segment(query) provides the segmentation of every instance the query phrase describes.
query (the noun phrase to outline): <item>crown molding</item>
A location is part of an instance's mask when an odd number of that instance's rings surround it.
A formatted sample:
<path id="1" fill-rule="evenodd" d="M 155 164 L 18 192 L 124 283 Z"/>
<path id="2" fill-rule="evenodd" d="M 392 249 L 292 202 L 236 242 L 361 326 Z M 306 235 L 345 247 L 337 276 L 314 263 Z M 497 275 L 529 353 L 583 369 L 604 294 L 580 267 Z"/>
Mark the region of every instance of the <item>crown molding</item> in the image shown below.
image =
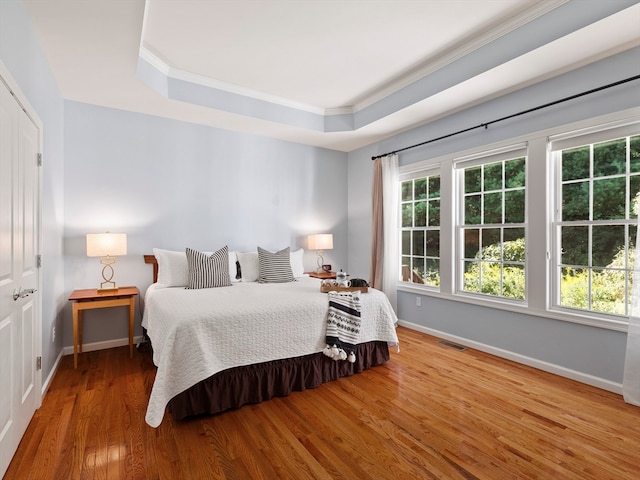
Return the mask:
<path id="1" fill-rule="evenodd" d="M 235 94 L 253 99 L 287 107 L 306 112 L 322 115 L 326 115 L 326 110 L 322 108 L 294 101 L 281 97 L 272 95 L 220 81 L 212 78 L 201 75 L 176 68 L 170 65 L 157 54 L 153 53 L 149 47 L 142 45 L 139 51 L 139 56 L 167 77 L 226 92 Z M 351 108 L 348 113 L 352 113 Z"/>
<path id="2" fill-rule="evenodd" d="M 509 19 L 499 26 L 492 26 L 470 41 L 465 39 L 462 43 L 452 47 L 438 54 L 412 69 L 401 74 L 395 79 L 355 100 L 354 105 L 351 107 L 354 113 L 358 112 L 398 91 L 439 70 L 507 34 L 548 13 L 571 0 L 549 0 L 544 2 L 538 2 L 532 7 Z"/>
<path id="3" fill-rule="evenodd" d="M 362 95 L 351 105 L 329 108 L 324 108 L 299 102 L 221 81 L 172 66 L 150 47 L 141 42 L 139 56 L 167 77 L 269 103 L 323 116 L 344 115 L 352 115 L 441 69 L 505 35 L 570 1 L 571 0 L 548 0 L 544 2 L 538 2 L 533 6 L 497 26 L 491 26 L 471 40 L 467 40 L 429 59 L 413 69 L 403 73 L 384 85 Z M 144 38 L 144 25 L 142 37 Z"/>

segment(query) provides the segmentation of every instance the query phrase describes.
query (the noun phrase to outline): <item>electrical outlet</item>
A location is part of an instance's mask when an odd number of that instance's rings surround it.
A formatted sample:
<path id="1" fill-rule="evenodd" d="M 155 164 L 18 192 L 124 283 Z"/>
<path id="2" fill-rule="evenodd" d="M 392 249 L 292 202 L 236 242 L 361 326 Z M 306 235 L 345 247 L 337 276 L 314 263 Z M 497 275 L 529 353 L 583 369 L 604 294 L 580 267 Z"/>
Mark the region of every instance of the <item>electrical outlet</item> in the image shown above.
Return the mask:
<path id="1" fill-rule="evenodd" d="M 52 343 L 54 343 L 55 342 L 56 330 L 54 325 L 52 328 Z"/>
<path id="2" fill-rule="evenodd" d="M 421 298 L 420 296 L 416 296 L 416 306 L 421 306 Z"/>

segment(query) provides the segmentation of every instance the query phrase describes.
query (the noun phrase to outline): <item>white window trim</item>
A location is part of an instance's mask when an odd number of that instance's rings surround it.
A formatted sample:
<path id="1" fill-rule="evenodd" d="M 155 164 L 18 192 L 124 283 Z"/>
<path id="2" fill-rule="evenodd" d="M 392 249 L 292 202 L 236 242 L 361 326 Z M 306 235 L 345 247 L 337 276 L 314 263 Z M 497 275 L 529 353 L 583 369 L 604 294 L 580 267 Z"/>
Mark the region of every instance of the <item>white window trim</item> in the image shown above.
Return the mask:
<path id="1" fill-rule="evenodd" d="M 399 181 L 401 182 L 434 175 L 439 175 L 440 173 L 441 166 L 440 162 L 436 162 L 419 169 L 408 169 L 405 171 L 399 170 Z"/>
<path id="2" fill-rule="evenodd" d="M 640 133 L 640 119 L 627 119 L 603 124 L 599 124 L 583 129 L 548 137 L 548 160 L 553 165 L 549 184 L 554 186 L 553 196 L 551 200 L 554 209 L 550 212 L 549 223 L 551 246 L 550 262 L 549 301 L 548 310 L 554 313 L 571 315 L 574 310 L 576 315 L 581 315 L 583 311 L 560 305 L 560 286 L 558 281 L 557 266 L 560 262 L 561 250 L 561 244 L 559 224 L 556 217 L 558 208 L 557 203 L 562 197 L 561 166 L 558 160 L 561 151 L 620 138 L 637 135 Z M 620 316 L 610 315 L 611 320 L 604 320 L 609 316 L 605 313 L 601 313 L 584 310 L 587 316 L 591 315 L 608 322 L 617 321 Z M 627 220 L 614 221 L 606 221 L 611 224 L 627 224 Z M 600 222 L 589 220 L 583 223 L 594 225 Z"/>
<path id="3" fill-rule="evenodd" d="M 455 230 L 454 236 L 455 244 L 455 283 L 452 290 L 456 294 L 491 300 L 496 299 L 500 301 L 521 305 L 527 304 L 529 280 L 525 277 L 525 299 L 522 300 L 465 291 L 463 287 L 464 263 L 463 258 L 464 240 L 460 234 L 463 229 L 462 220 L 464 205 L 459 201 L 464 195 L 464 179 L 461 171 L 467 168 L 523 157 L 528 158 L 528 148 L 527 142 L 523 143 L 507 145 L 496 149 L 483 150 L 474 154 L 463 157 L 457 157 L 452 160 L 455 178 L 456 195 L 454 200 L 457 207 L 454 226 Z M 525 215 L 523 227 L 528 233 L 527 213 L 527 198 L 525 197 Z M 528 269 L 528 257 L 525 252 L 525 276 Z M 529 189 L 525 183 L 525 196 Z M 524 164 L 528 169 L 528 159 Z M 504 224 L 499 227 L 504 229 Z"/>
<path id="4" fill-rule="evenodd" d="M 422 169 L 410 170 L 398 174 L 399 183 L 420 178 L 432 176 L 441 176 L 441 167 L 440 163 L 434 163 Z M 402 256 L 402 212 L 399 212 L 399 221 L 400 225 L 398 228 L 398 243 L 399 247 L 398 251 L 400 259 Z M 424 284 L 419 288 L 428 289 L 436 292 L 440 292 L 440 288 L 432 285 Z M 401 196 L 402 196 L 401 187 L 398 190 L 398 208 L 401 208 L 403 202 Z M 406 282 L 399 280 L 399 285 L 417 285 L 411 282 Z M 441 189 L 440 203 L 442 204 L 442 191 Z M 442 229 L 441 224 L 438 228 L 440 233 Z M 441 179 L 441 187 L 442 189 L 442 177 Z M 442 258 L 440 256 L 440 262 L 442 262 Z M 441 207 L 441 217 L 442 215 L 442 206 Z M 440 268 L 442 269 L 442 264 L 440 264 Z"/>
<path id="5" fill-rule="evenodd" d="M 497 149 L 489 149 L 475 154 L 462 157 L 457 157 L 453 159 L 454 168 L 459 169 L 463 169 L 475 166 L 507 160 L 527 156 L 528 147 L 527 142 L 511 145 L 510 145 Z"/>
<path id="6" fill-rule="evenodd" d="M 440 167 L 441 187 L 441 230 L 440 249 L 441 267 L 440 289 L 398 282 L 397 289 L 406 292 L 515 312 L 553 320 L 559 320 L 623 332 L 627 331 L 628 322 L 622 318 L 593 315 L 589 312 L 572 312 L 552 310 L 549 296 L 555 276 L 550 274 L 553 264 L 552 246 L 553 198 L 553 170 L 549 153 L 550 144 L 580 134 L 592 134 L 607 127 L 616 128 L 640 121 L 640 107 L 622 111 L 531 133 L 507 140 L 401 166 L 399 170 L 400 179 L 409 178 L 410 174 Z M 527 204 L 531 206 L 532 201 L 542 208 L 527 209 L 526 216 L 528 227 L 526 271 L 527 275 L 527 302 L 514 304 L 506 299 L 481 296 L 455 292 L 457 254 L 456 247 L 457 185 L 454 179 L 455 163 L 492 151 L 499 152 L 519 144 L 528 145 L 527 166 Z"/>
<path id="7" fill-rule="evenodd" d="M 611 139 L 626 137 L 638 134 L 638 122 L 626 120 L 625 121 L 615 122 L 593 126 L 593 127 L 551 136 L 549 138 L 549 145 L 550 151 L 559 151 L 601 142 Z"/>

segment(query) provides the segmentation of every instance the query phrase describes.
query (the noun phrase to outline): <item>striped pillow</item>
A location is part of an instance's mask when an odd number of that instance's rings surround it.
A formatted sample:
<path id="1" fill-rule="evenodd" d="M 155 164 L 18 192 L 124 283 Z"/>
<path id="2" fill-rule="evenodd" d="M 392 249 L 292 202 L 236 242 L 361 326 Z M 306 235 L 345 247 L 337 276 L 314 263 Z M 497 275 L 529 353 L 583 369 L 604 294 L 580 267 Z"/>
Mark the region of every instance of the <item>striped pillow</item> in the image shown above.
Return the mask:
<path id="1" fill-rule="evenodd" d="M 188 248 L 186 248 L 186 254 L 188 266 L 188 278 L 187 289 L 197 289 L 230 286 L 231 282 L 229 277 L 228 246 L 227 245 L 210 255 Z"/>
<path id="2" fill-rule="evenodd" d="M 289 247 L 274 253 L 270 252 L 257 246 L 258 254 L 259 271 L 258 280 L 259 283 L 282 283 L 295 281 L 291 267 L 290 258 L 290 249 Z"/>

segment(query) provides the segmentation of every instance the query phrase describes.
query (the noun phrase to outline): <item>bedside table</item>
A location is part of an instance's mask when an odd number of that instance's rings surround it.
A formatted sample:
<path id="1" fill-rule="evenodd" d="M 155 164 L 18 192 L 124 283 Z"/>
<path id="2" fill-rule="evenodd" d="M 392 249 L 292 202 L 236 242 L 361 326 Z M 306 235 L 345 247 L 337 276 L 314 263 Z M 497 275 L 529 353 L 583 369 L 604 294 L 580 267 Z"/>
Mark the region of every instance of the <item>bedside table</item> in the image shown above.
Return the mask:
<path id="1" fill-rule="evenodd" d="M 315 278 L 324 279 L 336 279 L 336 272 L 331 271 L 329 272 L 323 272 L 319 273 L 315 272 L 304 272 L 307 274 L 311 277 Z"/>
<path id="2" fill-rule="evenodd" d="M 82 353 L 82 343 L 83 311 L 85 310 L 124 306 L 129 306 L 129 338 L 130 358 L 133 358 L 133 338 L 135 311 L 135 298 L 139 293 L 138 288 L 134 286 L 128 287 L 120 287 L 116 290 L 104 292 L 100 292 L 96 289 L 86 289 L 74 290 L 68 299 L 72 302 L 73 328 L 74 354 L 74 368 L 77 368 L 77 360 L 78 352 Z"/>

